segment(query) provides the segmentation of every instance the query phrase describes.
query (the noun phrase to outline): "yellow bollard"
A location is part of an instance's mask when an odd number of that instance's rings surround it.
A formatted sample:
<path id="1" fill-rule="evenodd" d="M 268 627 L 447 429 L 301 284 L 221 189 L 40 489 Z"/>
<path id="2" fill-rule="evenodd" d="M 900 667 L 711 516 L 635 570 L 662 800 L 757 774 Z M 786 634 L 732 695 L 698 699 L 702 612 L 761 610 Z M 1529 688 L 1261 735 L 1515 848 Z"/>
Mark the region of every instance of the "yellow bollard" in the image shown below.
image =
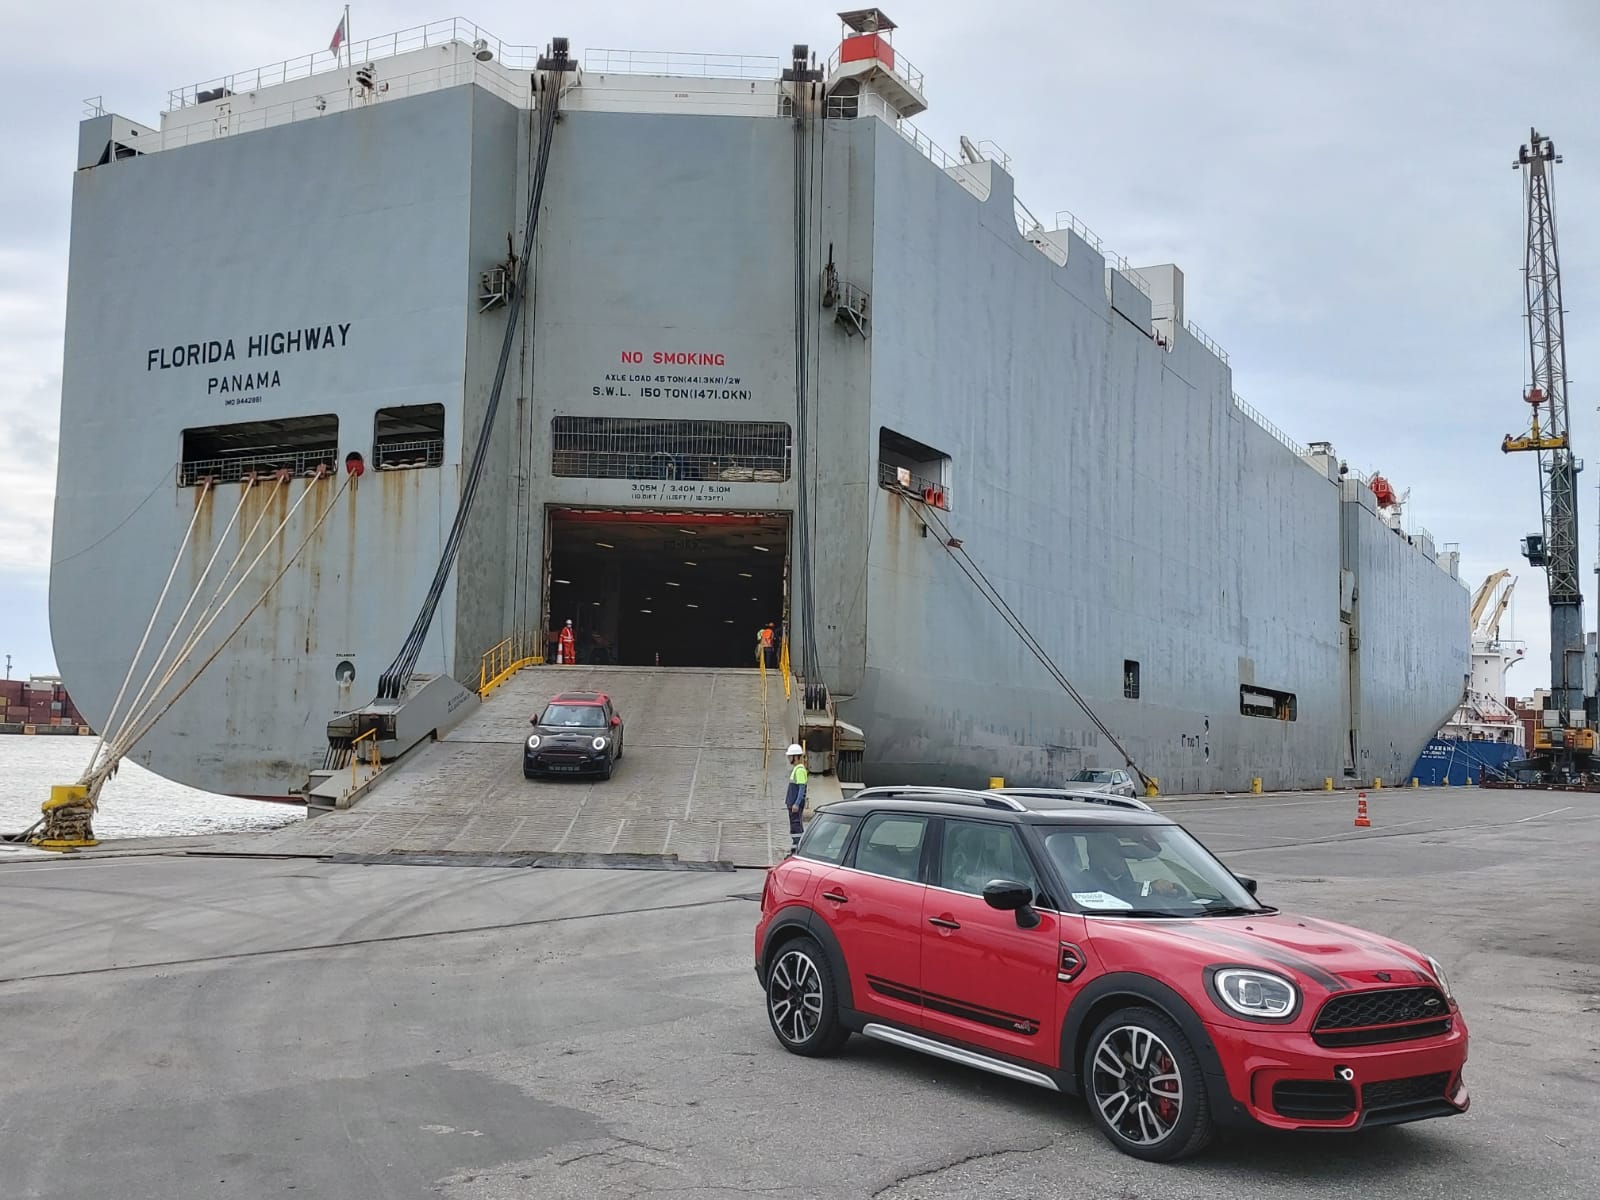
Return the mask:
<path id="1" fill-rule="evenodd" d="M 1374 786 L 1374 790 L 1380 790 L 1383 786 L 1381 777 L 1375 777 Z"/>
<path id="2" fill-rule="evenodd" d="M 1147 797 L 1157 797 L 1159 794 L 1158 787 L 1159 781 L 1154 777 L 1149 777 L 1146 784 L 1145 793 Z"/>
<path id="3" fill-rule="evenodd" d="M 1332 792 L 1333 788 L 1333 781 L 1332 777 L 1325 777 L 1324 786 L 1323 790 Z"/>
<path id="4" fill-rule="evenodd" d="M 1419 781 L 1417 777 L 1412 777 L 1411 782 L 1411 787 L 1415 789 L 1419 787 Z"/>
<path id="5" fill-rule="evenodd" d="M 1451 786 L 1450 778 L 1447 773 L 1442 780 L 1442 786 L 1447 788 Z"/>
<path id="6" fill-rule="evenodd" d="M 1262 791 L 1262 781 L 1260 777 L 1252 778 L 1251 789 L 1252 794 L 1260 794 Z"/>
<path id="7" fill-rule="evenodd" d="M 1003 777 L 990 777 L 989 782 L 989 787 L 991 790 L 1005 787 Z"/>

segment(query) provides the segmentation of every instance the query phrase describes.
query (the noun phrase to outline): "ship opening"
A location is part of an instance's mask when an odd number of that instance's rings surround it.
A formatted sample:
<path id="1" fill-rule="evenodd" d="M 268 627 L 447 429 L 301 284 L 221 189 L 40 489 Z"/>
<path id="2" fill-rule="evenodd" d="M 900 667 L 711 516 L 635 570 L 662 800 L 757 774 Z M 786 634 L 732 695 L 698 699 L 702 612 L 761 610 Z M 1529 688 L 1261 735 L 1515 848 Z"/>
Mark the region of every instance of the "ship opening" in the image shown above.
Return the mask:
<path id="1" fill-rule="evenodd" d="M 773 624 L 774 662 L 785 622 L 790 518 L 783 512 L 717 513 L 552 508 L 547 512 L 547 661 L 556 662 L 558 632 L 569 619 L 574 625 L 577 662 L 584 664 L 726 667 L 753 666 L 761 629 Z"/>

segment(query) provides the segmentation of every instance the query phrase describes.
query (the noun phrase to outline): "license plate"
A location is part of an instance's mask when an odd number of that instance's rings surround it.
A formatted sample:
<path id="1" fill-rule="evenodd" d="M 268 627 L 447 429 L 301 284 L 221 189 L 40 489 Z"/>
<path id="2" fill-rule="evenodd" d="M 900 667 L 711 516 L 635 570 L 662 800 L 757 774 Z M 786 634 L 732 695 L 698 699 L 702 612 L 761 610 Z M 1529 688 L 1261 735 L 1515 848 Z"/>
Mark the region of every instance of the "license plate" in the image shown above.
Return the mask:
<path id="1" fill-rule="evenodd" d="M 554 772 L 576 772 L 580 770 L 579 764 L 551 764 L 549 769 Z"/>

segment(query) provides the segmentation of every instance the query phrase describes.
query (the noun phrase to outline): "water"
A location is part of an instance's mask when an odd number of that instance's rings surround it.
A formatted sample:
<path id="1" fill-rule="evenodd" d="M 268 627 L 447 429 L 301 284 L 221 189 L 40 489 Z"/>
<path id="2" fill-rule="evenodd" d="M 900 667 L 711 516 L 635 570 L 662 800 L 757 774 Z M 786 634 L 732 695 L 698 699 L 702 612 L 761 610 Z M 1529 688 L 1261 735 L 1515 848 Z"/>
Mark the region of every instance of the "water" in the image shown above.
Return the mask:
<path id="1" fill-rule="evenodd" d="M 100 840 L 206 834 L 277 828 L 304 819 L 304 810 L 298 806 L 217 795 L 174 783 L 125 759 L 115 777 L 105 785 L 93 823 L 95 835 Z M 50 786 L 75 782 L 88 764 L 97 739 L 92 737 L 0 735 L 0 832 L 14 833 L 30 827 L 40 816 L 40 804 L 48 798 Z"/>

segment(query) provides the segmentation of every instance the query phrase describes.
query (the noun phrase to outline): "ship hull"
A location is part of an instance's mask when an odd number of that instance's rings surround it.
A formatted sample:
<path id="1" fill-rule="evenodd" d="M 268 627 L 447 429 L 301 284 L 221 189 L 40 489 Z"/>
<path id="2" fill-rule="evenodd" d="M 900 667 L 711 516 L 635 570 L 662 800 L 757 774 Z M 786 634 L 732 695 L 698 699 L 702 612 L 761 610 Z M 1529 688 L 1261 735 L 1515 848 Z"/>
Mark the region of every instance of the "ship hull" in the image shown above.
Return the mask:
<path id="1" fill-rule="evenodd" d="M 530 285 L 474 515 L 417 665 L 477 685 L 482 655 L 507 635 L 554 629 L 569 615 L 623 661 L 680 664 L 734 652 L 699 624 L 642 625 L 641 571 L 709 567 L 666 539 L 707 537 L 712 516 L 742 514 L 754 534 L 718 533 L 730 581 L 754 583 L 714 628 L 782 625 L 796 666 L 822 679 L 867 740 L 868 779 L 1036 783 L 1129 758 L 1168 791 L 1320 785 L 1326 776 L 1398 777 L 1457 703 L 1466 666 L 1466 596 L 1449 557 L 1383 523 L 1369 490 L 1266 430 L 1233 400 L 1229 364 L 1185 327 L 1176 269 L 1154 267 L 1137 288 L 1077 234 L 1061 230 L 1044 253 L 1017 231 L 1010 177 L 992 163 L 954 179 L 884 121 L 815 119 L 801 133 L 778 115 L 612 111 L 576 90 L 556 134 Z M 185 688 L 134 751 L 151 770 L 210 791 L 276 796 L 296 790 L 324 747 L 327 718 L 369 698 L 425 598 L 484 415 L 506 329 L 506 307 L 481 301 L 482 274 L 520 240 L 530 169 L 528 114 L 505 97 L 469 84 L 98 166 L 76 176 L 51 615 L 60 669 L 91 723 L 102 728 L 175 555 L 178 566 L 155 644 L 187 596 L 209 597 L 208 563 L 255 557 L 246 530 L 279 531 L 225 619 L 203 636 L 164 699 Z M 240 423 L 321 419 L 295 428 L 333 465 L 330 478 L 204 485 L 201 455 Z M 677 514 L 690 526 L 641 547 L 629 564 L 597 567 L 593 521 Z M 407 470 L 374 470 L 398 411 L 429 435 Z M 825 294 L 828 267 L 872 300 L 865 337 Z M 1072 683 L 1093 718 L 1024 644 L 1029 637 Z M 199 181 L 227 181 L 224 201 L 197 207 Z M 301 331 L 294 350 L 251 346 L 276 331 Z M 230 343 L 251 365 L 206 361 Z M 599 598 L 570 605 L 560 588 L 582 586 Z M 230 637 L 234 616 L 260 594 L 263 603 Z M 776 428 L 782 452 L 749 447 Z M 331 187 L 356 168 L 361 188 Z M 350 453 L 368 469 L 347 483 Z"/>

